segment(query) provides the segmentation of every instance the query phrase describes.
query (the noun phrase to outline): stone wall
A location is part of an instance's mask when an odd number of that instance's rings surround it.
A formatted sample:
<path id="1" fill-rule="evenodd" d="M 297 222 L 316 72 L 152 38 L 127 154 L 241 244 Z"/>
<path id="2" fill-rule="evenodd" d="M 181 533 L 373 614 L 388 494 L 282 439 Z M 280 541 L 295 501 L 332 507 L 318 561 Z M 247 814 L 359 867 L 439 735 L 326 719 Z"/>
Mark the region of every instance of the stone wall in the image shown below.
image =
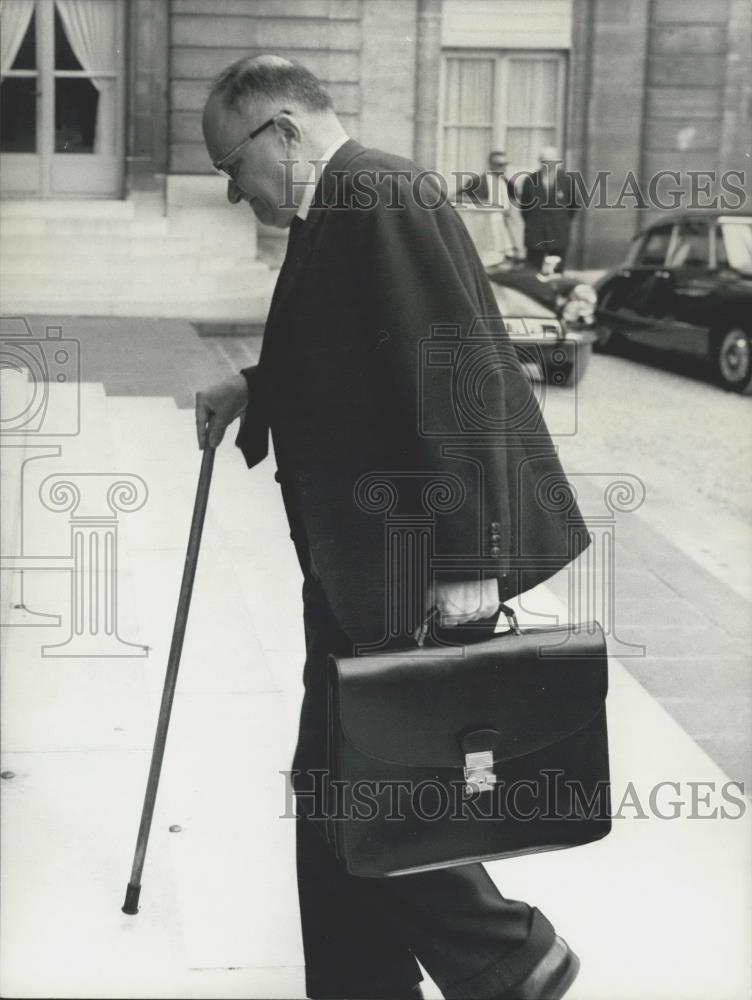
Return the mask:
<path id="1" fill-rule="evenodd" d="M 400 153 L 411 154 L 413 142 L 413 98 L 415 71 L 415 0 L 268 0 L 218 0 L 210 5 L 204 0 L 172 0 L 170 24 L 170 116 L 169 135 L 170 173 L 204 173 L 210 170 L 201 135 L 200 118 L 209 82 L 222 68 L 242 56 L 271 52 L 295 59 L 310 68 L 327 86 L 345 128 L 352 136 L 370 144 L 382 144 Z"/>

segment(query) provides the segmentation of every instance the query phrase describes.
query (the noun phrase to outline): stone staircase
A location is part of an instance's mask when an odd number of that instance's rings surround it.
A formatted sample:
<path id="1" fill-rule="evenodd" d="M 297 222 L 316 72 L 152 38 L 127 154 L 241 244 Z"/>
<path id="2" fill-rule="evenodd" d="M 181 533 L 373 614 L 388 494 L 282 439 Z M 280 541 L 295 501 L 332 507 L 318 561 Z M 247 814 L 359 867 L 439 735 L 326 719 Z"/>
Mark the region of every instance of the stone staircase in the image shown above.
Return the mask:
<path id="1" fill-rule="evenodd" d="M 166 200 L 152 195 L 135 195 L 124 201 L 5 201 L 0 204 L 0 302 L 3 313 L 105 316 L 176 316 L 190 319 L 252 321 L 264 318 L 277 274 L 256 257 L 256 234 L 251 219 L 221 201 L 213 187 L 210 199 L 181 201 L 179 194 Z"/>
<path id="2" fill-rule="evenodd" d="M 12 579 L 23 572 L 25 611 L 18 611 L 2 632 L 3 872 L 0 993 L 22 994 L 24 983 L 69 996 L 303 997 L 302 951 L 295 910 L 294 821 L 281 817 L 286 808 L 282 771 L 289 768 L 301 693 L 302 636 L 299 579 L 271 463 L 250 477 L 234 447 L 218 452 L 191 615 L 145 871 L 140 913 L 135 919 L 119 911 L 132 857 L 184 558 L 200 460 L 192 412 L 165 396 L 109 396 L 98 381 L 63 387 L 71 408 L 80 405 L 80 434 L 55 439 L 59 455 L 32 436 L 14 442 L 24 461 L 3 464 L 3 556 L 24 554 L 14 570 L 4 562 L 2 616 L 7 623 L 16 589 Z M 92 655 L 53 653 L 74 631 L 76 591 L 88 602 L 97 573 L 87 571 L 77 588 L 65 562 L 79 514 L 109 517 L 109 479 L 140 480 L 144 495 L 130 506 L 125 492 L 117 521 L 117 634 L 129 646 L 108 652 L 104 623 L 85 618 L 103 647 Z M 53 476 L 81 491 L 80 507 L 44 504 L 42 486 Z M 19 372 L 2 371 L 2 388 L 8 413 L 29 395 Z M 211 846 L 222 814 L 220 857 Z M 275 587 L 280 613 L 268 599 Z M 249 519 L 249 498 L 257 512 Z"/>

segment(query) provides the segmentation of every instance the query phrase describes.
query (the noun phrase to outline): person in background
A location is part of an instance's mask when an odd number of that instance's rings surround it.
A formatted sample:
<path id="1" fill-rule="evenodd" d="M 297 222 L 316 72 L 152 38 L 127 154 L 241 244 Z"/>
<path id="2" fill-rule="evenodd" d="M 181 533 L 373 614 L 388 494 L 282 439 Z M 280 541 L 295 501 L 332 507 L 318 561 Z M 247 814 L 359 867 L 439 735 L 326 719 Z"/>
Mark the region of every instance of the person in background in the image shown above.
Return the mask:
<path id="1" fill-rule="evenodd" d="M 514 183 L 507 178 L 509 159 L 504 150 L 494 150 L 489 154 L 487 171 L 483 174 L 462 175 L 466 181 L 458 190 L 456 197 L 458 203 L 487 209 L 496 208 L 498 212 L 489 214 L 480 230 L 476 227 L 470 228 L 471 235 L 482 243 L 489 243 L 506 258 L 519 259 L 521 254 L 520 247 L 520 222 L 517 211 L 510 207 L 514 200 Z"/>
<path id="2" fill-rule="evenodd" d="M 547 146 L 541 151 L 539 170 L 524 177 L 509 194 L 511 202 L 520 209 L 524 222 L 524 236 L 527 266 L 539 272 L 545 258 L 554 255 L 560 258 L 556 268 L 557 272 L 563 272 L 570 239 L 571 223 L 579 207 L 572 178 L 564 170 L 558 149 L 554 146 Z"/>
<path id="3" fill-rule="evenodd" d="M 487 171 L 481 175 L 475 174 L 470 176 L 457 193 L 457 200 L 479 205 L 507 208 L 509 204 L 508 198 L 512 196 L 513 192 L 510 182 L 506 178 L 509 162 L 506 152 L 501 150 L 494 150 L 489 153 Z"/>

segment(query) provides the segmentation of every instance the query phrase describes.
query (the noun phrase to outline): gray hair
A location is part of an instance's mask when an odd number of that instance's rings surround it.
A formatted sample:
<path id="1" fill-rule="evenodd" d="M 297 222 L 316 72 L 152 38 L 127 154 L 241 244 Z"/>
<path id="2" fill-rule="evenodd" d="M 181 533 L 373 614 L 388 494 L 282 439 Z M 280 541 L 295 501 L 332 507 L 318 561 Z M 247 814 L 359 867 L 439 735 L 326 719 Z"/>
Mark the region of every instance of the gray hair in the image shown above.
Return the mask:
<path id="1" fill-rule="evenodd" d="M 293 61 L 274 56 L 244 57 L 224 69 L 213 81 L 210 88 L 209 97 L 218 96 L 226 107 L 233 107 L 240 98 L 264 98 L 282 103 L 295 103 L 311 111 L 322 112 L 333 108 L 331 97 L 319 80 L 305 67 Z"/>

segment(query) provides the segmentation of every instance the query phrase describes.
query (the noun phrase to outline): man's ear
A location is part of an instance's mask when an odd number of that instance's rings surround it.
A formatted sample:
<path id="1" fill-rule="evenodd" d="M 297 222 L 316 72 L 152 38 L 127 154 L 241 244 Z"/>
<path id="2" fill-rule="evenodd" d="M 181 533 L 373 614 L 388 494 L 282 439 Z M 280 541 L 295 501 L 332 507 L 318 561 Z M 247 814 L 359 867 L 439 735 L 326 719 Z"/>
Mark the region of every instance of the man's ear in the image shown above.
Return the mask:
<path id="1" fill-rule="evenodd" d="M 291 142 L 299 143 L 301 139 L 301 131 L 300 127 L 292 113 L 285 111 L 281 111 L 275 118 L 275 126 L 287 145 Z"/>

